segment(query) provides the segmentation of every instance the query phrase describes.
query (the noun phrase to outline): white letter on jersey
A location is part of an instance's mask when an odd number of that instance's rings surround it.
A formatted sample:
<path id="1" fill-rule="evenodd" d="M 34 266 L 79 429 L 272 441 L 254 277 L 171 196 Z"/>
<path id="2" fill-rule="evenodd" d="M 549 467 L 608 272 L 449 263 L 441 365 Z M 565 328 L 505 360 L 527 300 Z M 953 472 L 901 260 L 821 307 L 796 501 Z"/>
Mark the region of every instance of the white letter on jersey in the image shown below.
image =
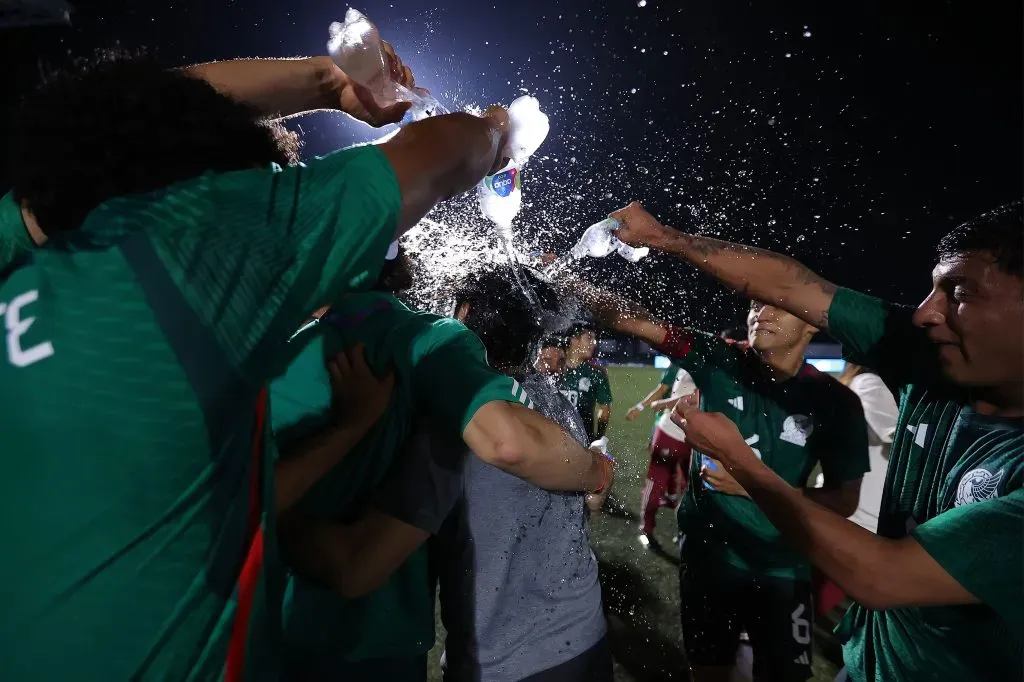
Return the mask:
<path id="1" fill-rule="evenodd" d="M 21 318 L 21 309 L 25 306 L 34 302 L 38 299 L 38 290 L 33 290 L 24 293 L 13 299 L 8 306 L 0 305 L 0 314 L 3 314 L 6 307 L 5 325 L 7 330 L 6 341 L 7 350 L 10 362 L 16 367 L 26 367 L 49 357 L 55 353 L 51 341 L 46 341 L 28 349 L 21 348 L 21 338 L 29 329 L 35 321 L 35 317 Z"/>

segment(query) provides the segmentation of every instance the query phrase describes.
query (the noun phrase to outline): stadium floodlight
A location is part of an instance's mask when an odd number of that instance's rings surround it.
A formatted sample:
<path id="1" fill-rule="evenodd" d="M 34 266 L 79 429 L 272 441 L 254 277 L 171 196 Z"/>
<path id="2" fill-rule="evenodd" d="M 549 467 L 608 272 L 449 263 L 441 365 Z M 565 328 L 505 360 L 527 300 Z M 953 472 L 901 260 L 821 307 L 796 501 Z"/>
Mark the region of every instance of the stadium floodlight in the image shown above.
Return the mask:
<path id="1" fill-rule="evenodd" d="M 0 29 L 34 26 L 57 25 L 61 24 L 69 25 L 72 11 L 71 5 L 64 0 L 0 0 Z"/>

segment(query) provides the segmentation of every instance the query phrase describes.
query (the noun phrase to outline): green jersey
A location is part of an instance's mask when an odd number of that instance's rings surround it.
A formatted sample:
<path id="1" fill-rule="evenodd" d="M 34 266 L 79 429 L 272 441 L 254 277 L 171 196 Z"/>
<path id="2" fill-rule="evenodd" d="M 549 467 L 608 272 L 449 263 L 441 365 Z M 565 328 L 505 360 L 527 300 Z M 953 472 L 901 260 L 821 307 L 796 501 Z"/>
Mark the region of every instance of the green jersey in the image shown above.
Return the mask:
<path id="1" fill-rule="evenodd" d="M 983 416 L 973 411 L 966 391 L 948 383 L 941 374 L 934 345 L 911 323 L 912 308 L 898 306 L 843 288 L 836 293 L 829 311 L 829 330 L 853 361 L 870 367 L 898 391 L 900 409 L 879 516 L 878 534 L 891 539 L 911 535 L 947 572 L 980 601 L 980 605 L 908 607 L 876 611 L 854 604 L 838 629 L 845 641 L 844 656 L 852 681 L 916 682 L 926 680 L 956 680 L 960 682 L 1019 679 L 1023 667 L 1022 638 L 1024 631 L 1024 542 L 1024 420 Z"/>
<path id="2" fill-rule="evenodd" d="M 409 310 L 389 294 L 369 293 L 345 297 L 308 333 L 316 337 L 271 389 L 275 430 L 281 451 L 286 452 L 290 441 L 324 427 L 330 419 L 331 390 L 324 360 L 360 342 L 365 343 L 368 364 L 379 374 L 393 366 L 397 378 L 389 407 L 379 421 L 344 460 L 316 484 L 299 503 L 298 510 L 309 517 L 341 521 L 362 512 L 398 453 L 405 451 L 415 421 L 426 418 L 431 428 L 450 434 L 461 453 L 461 435 L 477 410 L 489 401 L 516 401 L 514 380 L 488 367 L 483 345 L 473 333 L 456 320 Z M 402 565 L 385 585 L 360 599 L 346 600 L 325 589 L 296 577 L 291 580 L 284 615 L 286 641 L 293 655 L 345 661 L 424 654 L 434 645 L 434 595 L 428 575 L 425 546 Z M 425 510 L 418 510 L 402 521 L 435 534 L 448 510 L 437 513 L 433 521 L 424 521 Z"/>
<path id="3" fill-rule="evenodd" d="M 0 582 L 5 612 L 0 620 L 0 679 L 214 681 L 221 673 L 232 627 L 233 595 L 263 500 L 272 501 L 272 471 L 252 449 L 258 392 L 299 352 L 287 339 L 309 313 L 346 290 L 375 280 L 395 229 L 402 202 L 393 170 L 377 147 L 361 147 L 298 166 L 204 175 L 150 194 L 111 200 L 93 211 L 78 230 L 53 237 L 46 247 L 25 253 L 0 276 L 0 316 L 4 316 L 6 342 L 0 354 L 0 421 L 4 454 L 14 465 L 0 480 L 0 512 L 5 517 Z M 267 564 L 275 554 L 272 513 L 265 534 Z M 257 475 L 262 467 L 265 478 L 262 495 Z"/>
<path id="4" fill-rule="evenodd" d="M 28 233 L 22 217 L 20 208 L 13 199 L 12 192 L 0 197 L 0 272 L 6 269 L 20 257 L 29 253 L 35 246 Z"/>
<path id="5" fill-rule="evenodd" d="M 673 358 L 692 378 L 700 392 L 701 406 L 704 410 L 723 413 L 731 419 L 759 458 L 790 485 L 803 489 L 812 470 L 819 462 L 828 482 L 833 484 L 860 479 L 869 468 L 867 430 L 860 402 L 854 393 L 837 381 L 806 363 L 793 378 L 781 382 L 773 380 L 765 363 L 747 346 L 702 333 L 672 327 L 660 350 Z M 811 577 L 809 564 L 780 534 L 754 502 L 744 497 L 719 493 L 707 488 L 699 475 L 703 457 L 692 457 L 689 484 L 677 512 L 680 531 L 687 537 L 682 552 L 715 556 L 754 575 L 803 579 Z"/>
<path id="6" fill-rule="evenodd" d="M 567 370 L 558 377 L 558 390 L 566 396 L 580 414 L 589 437 L 596 438 L 595 421 L 595 413 L 597 405 L 609 405 L 612 401 L 612 397 L 607 370 L 594 359 L 590 359 L 573 368 Z"/>

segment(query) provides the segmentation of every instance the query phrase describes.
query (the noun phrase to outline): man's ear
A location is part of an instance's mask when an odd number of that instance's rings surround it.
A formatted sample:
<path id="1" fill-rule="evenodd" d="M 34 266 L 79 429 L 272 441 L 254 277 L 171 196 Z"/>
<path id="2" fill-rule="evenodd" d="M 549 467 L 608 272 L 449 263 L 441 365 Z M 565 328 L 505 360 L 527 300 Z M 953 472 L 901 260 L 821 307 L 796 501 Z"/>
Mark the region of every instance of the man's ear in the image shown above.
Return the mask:
<path id="1" fill-rule="evenodd" d="M 27 232 L 34 243 L 38 246 L 45 244 L 48 238 L 39 225 L 34 213 L 22 202 L 20 209 L 23 222 Z"/>

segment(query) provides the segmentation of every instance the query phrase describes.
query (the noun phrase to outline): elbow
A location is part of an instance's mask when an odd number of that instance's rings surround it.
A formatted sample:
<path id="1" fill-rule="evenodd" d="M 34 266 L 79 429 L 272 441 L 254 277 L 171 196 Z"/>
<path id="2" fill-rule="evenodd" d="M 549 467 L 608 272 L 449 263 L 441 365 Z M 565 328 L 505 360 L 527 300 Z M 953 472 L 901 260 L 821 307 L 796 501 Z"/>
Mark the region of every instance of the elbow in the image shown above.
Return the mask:
<path id="1" fill-rule="evenodd" d="M 525 445 L 522 438 L 512 437 L 496 443 L 485 459 L 490 464 L 504 471 L 512 473 L 520 471 L 529 458 L 528 449 Z"/>
<path id="2" fill-rule="evenodd" d="M 846 519 L 850 517 L 857 511 L 859 499 L 847 499 L 842 499 L 838 509 L 834 510 Z"/>

